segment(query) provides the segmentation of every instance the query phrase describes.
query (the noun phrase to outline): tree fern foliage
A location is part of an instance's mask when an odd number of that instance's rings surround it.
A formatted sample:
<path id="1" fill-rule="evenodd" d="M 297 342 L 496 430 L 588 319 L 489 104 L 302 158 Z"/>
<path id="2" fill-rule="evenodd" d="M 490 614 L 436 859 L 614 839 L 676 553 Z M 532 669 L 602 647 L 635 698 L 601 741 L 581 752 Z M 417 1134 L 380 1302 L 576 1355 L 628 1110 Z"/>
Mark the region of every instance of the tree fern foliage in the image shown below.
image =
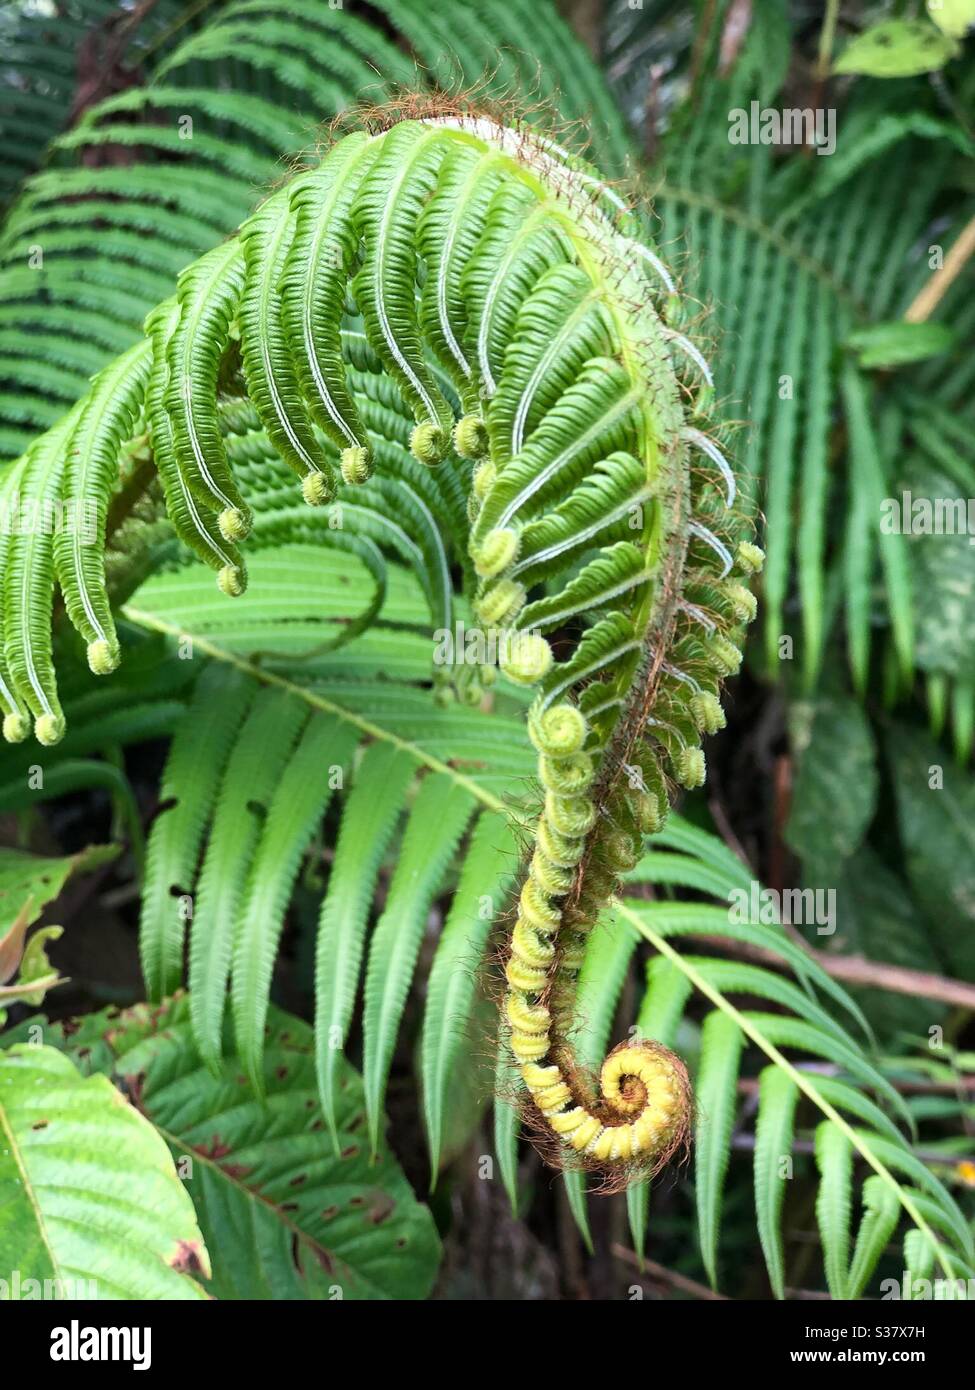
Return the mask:
<path id="1" fill-rule="evenodd" d="M 381 0 L 367 15 L 311 0 L 236 0 L 209 6 L 203 26 L 176 4 L 146 57 L 147 85 L 135 85 L 87 109 L 71 130 L 54 141 L 40 173 L 27 181 L 5 219 L 0 245 L 0 458 L 16 457 L 36 430 L 53 424 L 102 364 L 136 339 L 144 314 L 167 294 L 177 272 L 242 222 L 261 190 L 309 148 L 334 116 L 360 102 L 381 102 L 395 86 L 483 87 L 485 97 L 559 110 L 578 146 L 591 135 L 597 160 L 610 177 L 621 173 L 629 144 L 623 123 L 600 76 L 549 1 L 490 2 L 462 12 L 447 0 Z M 578 124 L 584 118 L 594 118 L 584 135 Z"/>
<path id="2" fill-rule="evenodd" d="M 438 1242 L 384 1149 L 385 1105 L 411 1044 L 433 1184 L 452 1153 L 457 1091 L 494 1096 L 495 1159 L 513 1206 L 520 1204 L 519 1134 L 559 1167 L 570 1211 L 589 1241 L 587 1191 L 625 1189 L 633 1245 L 642 1254 L 662 1164 L 694 1145 L 686 1196 L 707 1277 L 720 1287 L 731 1265 L 727 1189 L 738 1150 L 753 1154 L 754 1223 L 773 1294 L 787 1297 L 790 1179 L 812 1179 L 826 1285 L 835 1298 L 867 1294 L 899 1231 L 909 1272 L 967 1279 L 975 1258 L 965 1214 L 916 1144 L 925 1106 L 901 1095 L 904 1063 L 877 1050 L 872 1002 L 851 998 L 794 935 L 728 916 L 730 896 L 757 886 L 741 858 L 668 808 L 680 789 L 702 819 L 703 738 L 724 726 L 721 684 L 738 670 L 760 583 L 763 619 L 754 669 L 812 695 L 840 644 L 859 701 L 905 699 L 920 671 L 936 737 L 949 727 L 961 762 L 975 738 L 975 689 L 963 602 L 966 544 L 939 561 L 876 526 L 881 500 L 902 481 L 972 492 L 965 274 L 923 325 L 898 323 L 928 281 L 931 243 L 950 251 L 971 211 L 959 172 L 969 141 L 932 99 L 857 86 L 844 95 L 844 141 L 834 158 L 728 145 L 728 108 L 783 99 L 789 36 L 782 5 L 757 5 L 740 55 L 718 50 L 723 4 L 696 37 L 672 5 L 653 6 L 677 51 L 654 108 L 671 130 L 643 130 L 659 221 L 631 212 L 615 183 L 635 149 L 596 70 L 548 4 L 457 6 L 385 0 L 359 15 L 304 1 L 231 0 L 196 10 L 160 4 L 156 34 L 134 44 L 149 80 L 99 103 L 54 143 L 0 233 L 0 503 L 40 522 L 0 533 L 0 698 L 5 736 L 0 811 L 92 787 L 107 793 L 142 880 L 140 952 L 149 1006 L 106 1033 L 102 1019 L 65 1050 L 125 1088 L 149 1071 L 145 1110 L 178 1155 L 188 1146 L 206 1165 L 196 1216 L 211 1248 L 233 1245 L 237 1269 L 214 1267 L 219 1296 L 329 1297 L 319 1254 L 341 1242 L 344 1286 L 363 1296 L 402 1296 L 410 1275 L 344 1211 L 336 1238 L 330 1189 L 354 1168 L 358 1204 L 377 1161 L 428 1289 Z M 118 748 L 171 737 L 148 844 Z M 653 104 L 633 76 L 645 16 L 613 20 L 608 68 L 635 127 Z M 315 1011 L 311 1032 L 274 1008 L 284 933 L 298 942 Z M 913 888 L 918 835 L 902 802 L 908 775 L 892 766 Z M 953 799 L 939 864 L 966 838 Z M 232 1155 L 207 1149 L 214 1114 L 232 1131 Z M 889 873 L 898 927 L 914 901 Z M 496 1048 L 480 1036 L 492 1005 L 501 1014 Z M 858 849 L 877 799 L 872 788 L 853 838 Z M 778 660 L 797 636 L 797 678 Z M 258 1176 L 238 1183 L 238 1150 Z"/>
<path id="3" fill-rule="evenodd" d="M 735 478 L 716 444 L 686 417 L 673 354 L 709 376 L 694 347 L 656 314 L 648 275 L 667 281 L 653 252 L 639 245 L 599 177 L 547 140 L 437 105 L 425 116 L 339 139 L 318 167 L 272 196 L 240 231 L 181 273 L 176 295 L 148 314 L 145 339 L 97 376 L 89 394 L 11 470 L 6 486 L 75 517 L 91 501 L 101 536 L 123 442 L 144 427 L 176 533 L 216 571 L 219 588 L 232 598 L 246 587 L 241 546 L 253 523 L 224 441 L 220 394 L 245 395 L 312 507 L 385 471 L 345 369 L 356 362 L 341 331 L 351 312 L 362 325 L 361 350 L 394 385 L 414 416 L 408 455 L 390 468 L 392 475 L 444 474 L 440 528 L 465 570 L 474 616 L 497 653 L 452 687 L 450 668 L 436 672 L 438 696 L 475 699 L 499 668 L 512 683 L 540 690 L 528 717 L 545 797 L 512 937 L 505 1011 L 513 1050 L 536 1108 L 571 1151 L 594 1163 L 655 1162 L 680 1140 L 688 1106 L 680 1066 L 657 1050 L 629 1047 L 606 1063 L 595 1101 L 566 1041 L 581 953 L 615 879 L 667 812 L 669 779 L 693 787 L 705 777 L 700 737 L 723 723 L 717 686 L 742 660 L 736 640 L 755 603 L 740 579 L 760 566 L 761 552 L 734 534 Z M 230 775 L 244 788 L 264 785 L 274 825 L 293 823 L 298 840 L 256 852 L 253 905 L 241 914 L 218 855 L 213 872 L 213 927 L 194 975 L 197 1007 L 211 1017 L 233 955 L 238 1045 L 256 1084 L 275 941 L 264 929 L 277 897 L 286 901 L 308 823 L 321 817 L 330 787 L 303 774 L 330 749 L 341 767 L 353 744 L 324 717 L 293 728 L 268 696 L 248 718 Z M 120 653 L 98 542 L 83 547 L 78 526 L 9 536 L 4 557 L 5 736 L 20 740 L 31 712 L 39 742 L 56 743 L 65 727 L 54 678 L 50 627 L 53 572 L 96 676 L 113 671 Z M 459 794 L 456 819 L 445 812 L 443 845 L 407 831 L 399 872 L 421 908 L 454 850 L 469 806 Z M 403 990 L 398 951 L 407 969 L 418 947 L 394 928 L 365 1004 L 382 1020 Z M 366 1058 L 366 1091 L 376 1114 L 393 1042 L 381 1028 L 378 1056 Z M 419 791 L 424 826 L 442 791 L 432 775 Z M 239 795 L 228 794 L 227 845 L 238 839 Z M 166 951 L 147 970 L 169 983 Z M 690 408 L 706 424 L 707 386 Z M 296 761 L 277 765 L 275 746 Z M 200 892 L 210 911 L 206 872 Z"/>
<path id="4" fill-rule="evenodd" d="M 900 495 L 907 457 L 945 455 L 969 492 L 975 468 L 970 441 L 947 421 L 970 407 L 970 279 L 963 273 L 937 305 L 931 360 L 881 362 L 881 371 L 857 345 L 901 320 L 975 212 L 964 177 L 971 141 L 938 101 L 911 84 L 867 83 L 831 95 L 838 146 L 829 158 L 763 143 L 730 144 L 729 123 L 734 112 L 795 107 L 789 86 L 790 28 L 786 6 L 760 5 L 733 66 L 719 52 L 720 23 L 703 36 L 690 98 L 678 106 L 655 157 L 655 202 L 663 247 L 684 249 L 683 286 L 689 297 L 712 310 L 707 326 L 724 349 L 716 354 L 716 390 L 726 421 L 744 421 L 741 490 L 763 514 L 769 561 L 763 584 L 765 669 L 779 673 L 781 639 L 793 642 L 797 689 L 815 690 L 829 645 L 840 637 L 856 692 L 881 685 L 887 698 L 909 697 L 919 670 L 961 680 L 961 708 L 967 707 L 967 672 L 940 640 L 947 589 L 934 598 L 908 537 L 885 533 L 877 523 L 884 497 Z M 632 45 L 647 37 L 655 11 L 630 17 Z M 929 406 L 919 411 L 919 383 Z"/>

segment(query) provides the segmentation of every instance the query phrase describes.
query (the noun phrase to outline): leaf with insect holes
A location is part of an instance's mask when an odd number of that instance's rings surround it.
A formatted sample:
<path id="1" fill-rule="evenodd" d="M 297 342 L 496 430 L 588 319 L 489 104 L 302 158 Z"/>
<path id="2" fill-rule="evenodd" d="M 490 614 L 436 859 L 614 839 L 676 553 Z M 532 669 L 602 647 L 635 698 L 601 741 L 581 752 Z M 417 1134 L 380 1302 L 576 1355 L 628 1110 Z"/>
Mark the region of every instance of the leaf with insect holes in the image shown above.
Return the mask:
<path id="1" fill-rule="evenodd" d="M 948 34 L 935 28 L 924 20 L 895 19 L 881 21 L 850 40 L 833 65 L 833 74 L 859 74 L 879 78 L 902 78 L 938 70 L 960 52 L 960 45 Z"/>
<path id="2" fill-rule="evenodd" d="M 147 1119 L 101 1076 L 81 1076 L 70 1058 L 50 1047 L 18 1044 L 0 1055 L 0 1189 L 4 1194 L 4 1218 L 0 1225 L 0 1271 L 18 1271 L 23 1292 L 13 1297 L 41 1297 L 26 1290 L 24 1281 L 50 1282 L 64 1292 L 44 1296 L 95 1297 L 102 1299 L 202 1299 L 206 1296 L 200 1281 L 209 1275 L 209 1261 L 190 1199 L 166 1147 Z"/>
<path id="3" fill-rule="evenodd" d="M 375 1162 L 369 1159 L 361 1078 L 343 1064 L 337 1106 L 340 1149 L 334 1152 L 318 1105 L 312 1032 L 307 1024 L 272 1007 L 263 1063 L 268 1100 L 264 1103 L 250 1090 L 236 1063 L 228 1030 L 217 1074 L 202 1065 L 194 1044 L 185 997 L 154 1007 L 143 1005 L 86 1017 L 60 1044 L 87 1069 L 105 1073 L 137 1099 L 141 1110 L 165 1139 L 180 1168 L 214 1261 L 206 1289 L 216 1298 L 242 1300 L 423 1298 L 430 1290 L 441 1252 L 430 1212 L 418 1202 L 394 1159 L 384 1146 Z"/>

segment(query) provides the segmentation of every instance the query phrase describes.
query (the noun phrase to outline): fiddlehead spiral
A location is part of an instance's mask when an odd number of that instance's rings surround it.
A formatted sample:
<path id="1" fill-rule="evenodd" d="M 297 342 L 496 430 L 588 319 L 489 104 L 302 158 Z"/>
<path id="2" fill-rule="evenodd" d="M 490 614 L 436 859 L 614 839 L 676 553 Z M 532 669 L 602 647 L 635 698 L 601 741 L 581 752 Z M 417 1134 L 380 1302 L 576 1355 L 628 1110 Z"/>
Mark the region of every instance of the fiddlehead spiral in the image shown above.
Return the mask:
<path id="1" fill-rule="evenodd" d="M 148 315 L 145 340 L 101 375 L 72 415 L 36 443 L 4 480 L 52 500 L 95 495 L 101 533 L 125 441 L 147 435 L 175 532 L 216 574 L 225 594 L 241 593 L 246 579 L 240 550 L 254 521 L 241 484 L 255 433 L 299 476 L 304 501 L 319 507 L 340 492 L 361 524 L 360 548 L 413 546 L 435 616 L 450 618 L 449 562 L 463 567 L 473 608 L 509 681 L 537 690 L 528 720 L 543 794 L 511 939 L 505 1008 L 511 1046 L 534 1107 L 568 1154 L 615 1171 L 661 1162 L 681 1140 L 688 1119 L 686 1076 L 678 1060 L 654 1044 L 627 1043 L 609 1055 L 596 1085 L 572 1060 L 573 993 L 588 934 L 667 810 L 670 785 L 697 786 L 705 779 L 701 736 L 723 725 L 718 685 L 741 664 L 741 628 L 755 613 L 745 580 L 762 563 L 758 548 L 734 536 L 734 476 L 703 423 L 709 389 L 701 355 L 654 308 L 655 293 L 674 289 L 630 216 L 593 170 L 544 138 L 474 113 L 432 108 L 339 138 L 319 164 L 273 194 L 234 237 L 183 271 L 174 296 Z M 109 673 L 119 656 L 102 570 L 103 543 L 89 549 L 18 538 L 6 541 L 0 686 L 7 738 L 23 737 L 28 709 L 43 742 L 61 734 L 49 628 L 54 569 L 96 675 Z M 436 697 L 478 700 L 494 674 L 484 663 L 452 681 L 436 673 Z M 384 402 L 406 404 L 414 419 L 407 451 L 384 442 Z M 683 384 L 686 361 L 706 382 Z"/>

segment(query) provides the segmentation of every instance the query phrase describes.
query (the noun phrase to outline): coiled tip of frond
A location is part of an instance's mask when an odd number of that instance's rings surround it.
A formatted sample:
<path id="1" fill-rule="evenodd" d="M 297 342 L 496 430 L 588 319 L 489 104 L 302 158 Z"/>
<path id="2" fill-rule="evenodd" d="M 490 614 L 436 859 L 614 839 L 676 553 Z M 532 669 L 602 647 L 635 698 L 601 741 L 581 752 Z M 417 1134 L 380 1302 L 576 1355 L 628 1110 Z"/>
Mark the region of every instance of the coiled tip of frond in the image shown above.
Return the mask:
<path id="1" fill-rule="evenodd" d="M 246 590 L 246 574 L 240 566 L 227 565 L 220 570 L 217 576 L 217 586 L 227 597 L 238 597 Z"/>
<path id="2" fill-rule="evenodd" d="M 489 440 L 487 428 L 482 418 L 476 415 L 466 415 L 459 420 L 455 426 L 453 438 L 455 451 L 460 457 L 473 461 L 481 460 L 487 455 L 489 448 Z"/>
<path id="3" fill-rule="evenodd" d="M 584 796 L 572 797 L 550 792 L 545 797 L 545 817 L 551 827 L 561 836 L 575 839 L 585 835 L 591 830 L 596 818 L 595 808 L 591 800 Z"/>
<path id="4" fill-rule="evenodd" d="M 449 437 L 439 425 L 431 421 L 425 421 L 415 426 L 410 437 L 410 450 L 419 461 L 428 466 L 435 466 L 441 463 L 447 452 L 449 445 Z"/>
<path id="5" fill-rule="evenodd" d="M 115 670 L 119 663 L 119 652 L 105 639 L 97 639 L 88 644 L 86 654 L 89 667 L 93 674 L 100 676 L 109 674 Z"/>
<path id="6" fill-rule="evenodd" d="M 309 506 L 318 506 L 323 505 L 331 501 L 335 494 L 333 479 L 325 472 L 310 472 L 302 479 L 301 488 L 304 500 Z"/>
<path id="7" fill-rule="evenodd" d="M 548 755 L 542 754 L 539 760 L 539 777 L 544 788 L 564 796 L 578 796 L 585 792 L 592 783 L 595 770 L 593 760 L 587 753 L 578 752 L 567 756 L 554 758 Z"/>
<path id="8" fill-rule="evenodd" d="M 372 461 L 370 452 L 367 448 L 360 446 L 353 446 L 343 450 L 340 459 L 340 467 L 343 481 L 350 486 L 360 486 L 368 480 L 372 472 Z"/>
<path id="9" fill-rule="evenodd" d="M 544 710 L 535 705 L 529 713 L 528 730 L 530 738 L 537 751 L 552 758 L 567 758 L 582 750 L 588 731 L 584 716 L 576 706 L 566 702 Z"/>
<path id="10" fill-rule="evenodd" d="M 757 600 L 754 594 L 742 584 L 733 582 L 727 585 L 726 592 L 731 602 L 733 615 L 738 622 L 745 623 L 753 622 L 757 614 Z"/>
<path id="11" fill-rule="evenodd" d="M 497 467 L 491 460 L 485 460 L 479 464 L 474 473 L 472 481 L 473 495 L 478 502 L 483 502 L 488 493 L 493 486 L 497 476 Z"/>
<path id="12" fill-rule="evenodd" d="M 742 541 L 737 546 L 736 559 L 739 569 L 748 574 L 758 574 L 764 565 L 765 557 L 764 551 L 752 542 Z"/>
<path id="13" fill-rule="evenodd" d="M 534 633 L 517 633 L 509 636 L 505 643 L 499 664 L 503 673 L 511 680 L 519 684 L 532 685 L 543 679 L 552 668 L 553 654 L 550 645 L 543 637 Z"/>
<path id="14" fill-rule="evenodd" d="M 62 716 L 48 713 L 38 717 L 35 721 L 34 730 L 37 741 L 45 746 L 54 746 L 62 739 L 65 729 L 65 722 Z"/>
<path id="15" fill-rule="evenodd" d="M 505 527 L 492 529 L 484 538 L 483 542 L 472 553 L 476 574 L 485 579 L 493 578 L 501 574 L 513 564 L 517 556 L 519 547 L 519 535 L 514 529 Z"/>
<path id="16" fill-rule="evenodd" d="M 713 668 L 722 676 L 736 675 L 742 665 L 742 652 L 732 641 L 720 634 L 711 634 L 706 644 L 709 661 Z"/>
<path id="17" fill-rule="evenodd" d="M 706 779 L 706 765 L 704 752 L 701 748 L 685 747 L 673 758 L 674 774 L 676 781 L 682 786 L 689 790 L 702 786 Z"/>
<path id="18" fill-rule="evenodd" d="M 513 580 L 505 579 L 490 585 L 474 604 L 478 618 L 488 627 L 496 627 L 512 622 L 526 602 L 526 591 L 524 586 Z"/>
<path id="19" fill-rule="evenodd" d="M 644 835 L 650 835 L 658 833 L 662 828 L 669 808 L 668 804 L 654 792 L 643 792 L 638 795 L 635 805 L 635 812 L 639 828 Z"/>
<path id="20" fill-rule="evenodd" d="M 218 527 L 223 538 L 229 543 L 233 544 L 246 538 L 251 528 L 251 518 L 244 510 L 234 507 L 228 507 L 219 513 L 217 520 Z"/>
<path id="21" fill-rule="evenodd" d="M 658 1043 L 638 1040 L 621 1044 L 608 1055 L 600 1071 L 598 1090 L 570 1067 L 568 1071 L 560 1064 L 539 1064 L 537 1058 L 523 1061 L 520 1070 L 532 1101 L 545 1126 L 556 1137 L 567 1160 L 602 1173 L 609 1187 L 624 1184 L 633 1177 L 653 1175 L 686 1145 L 692 1112 L 691 1091 L 686 1069 L 679 1057 Z"/>
<path id="22" fill-rule="evenodd" d="M 690 702 L 690 710 L 696 726 L 702 733 L 713 734 L 726 726 L 726 717 L 723 709 L 716 695 L 706 691 L 700 691 L 692 695 Z"/>
<path id="23" fill-rule="evenodd" d="M 11 712 L 4 717 L 2 729 L 4 740 L 9 743 L 20 743 L 26 738 L 30 730 L 30 722 L 26 715 L 20 712 Z"/>

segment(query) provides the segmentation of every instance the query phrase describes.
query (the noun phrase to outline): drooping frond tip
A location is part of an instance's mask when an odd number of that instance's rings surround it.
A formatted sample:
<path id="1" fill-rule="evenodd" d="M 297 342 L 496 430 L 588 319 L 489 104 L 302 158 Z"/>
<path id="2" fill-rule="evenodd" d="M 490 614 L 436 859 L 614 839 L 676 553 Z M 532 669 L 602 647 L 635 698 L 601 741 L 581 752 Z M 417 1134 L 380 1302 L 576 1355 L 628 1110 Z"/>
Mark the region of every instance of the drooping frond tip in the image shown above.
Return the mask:
<path id="1" fill-rule="evenodd" d="M 106 517 L 127 442 L 147 437 L 174 529 L 233 596 L 246 584 L 242 553 L 253 519 L 235 473 L 234 424 L 244 403 L 312 506 L 380 484 L 387 470 L 438 470 L 468 502 L 439 543 L 430 593 L 442 588 L 448 551 L 463 566 L 491 658 L 452 681 L 464 699 L 501 672 L 538 692 L 528 721 L 544 792 L 507 965 L 510 1042 L 532 1101 L 568 1152 L 609 1167 L 657 1161 L 686 1130 L 686 1090 L 677 1061 L 637 1043 L 611 1055 L 597 1088 L 571 1062 L 572 1001 L 587 939 L 615 886 L 667 812 L 671 783 L 695 787 L 705 778 L 701 736 L 723 725 L 719 683 L 739 668 L 742 627 L 755 613 L 745 581 L 762 556 L 740 533 L 732 470 L 706 429 L 709 372 L 696 347 L 667 325 L 674 285 L 635 217 L 595 170 L 551 138 L 453 103 L 394 115 L 336 139 L 320 163 L 275 192 L 232 238 L 184 270 L 172 297 L 147 316 L 145 339 L 96 377 L 86 398 L 11 469 L 2 484 L 66 509 L 95 505 L 96 543 L 44 530 L 1 536 L 3 585 L 0 693 L 8 739 L 26 735 L 30 713 L 40 740 L 53 743 L 63 731 L 50 647 L 53 575 L 96 674 L 110 673 L 120 656 L 103 566 Z M 406 456 L 377 439 L 370 380 L 406 403 L 415 421 Z M 451 692 L 440 671 L 434 682 L 438 700 Z"/>

